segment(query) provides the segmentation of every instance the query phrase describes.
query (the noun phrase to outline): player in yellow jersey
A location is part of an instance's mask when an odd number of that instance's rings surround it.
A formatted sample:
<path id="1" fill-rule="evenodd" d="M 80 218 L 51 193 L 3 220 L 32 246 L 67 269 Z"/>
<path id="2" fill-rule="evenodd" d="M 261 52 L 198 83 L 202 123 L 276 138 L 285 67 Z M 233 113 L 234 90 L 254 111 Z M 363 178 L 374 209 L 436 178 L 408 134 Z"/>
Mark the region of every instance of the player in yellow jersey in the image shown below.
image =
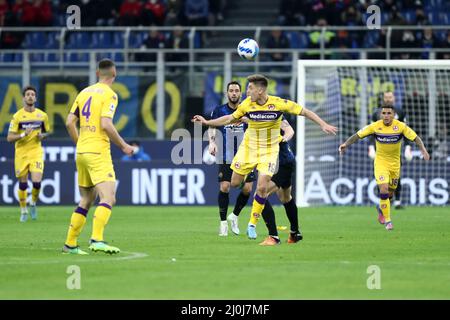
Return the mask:
<path id="1" fill-rule="evenodd" d="M 66 121 L 66 125 L 70 136 L 76 144 L 76 163 L 78 174 L 78 181 L 81 199 L 72 215 L 66 241 L 63 248 L 63 253 L 80 254 L 88 254 L 79 248 L 77 241 L 79 236 L 86 221 L 86 216 L 89 209 L 98 195 L 100 199 L 93 218 L 93 229 L 89 249 L 95 252 L 100 251 L 111 254 L 120 252 L 119 248 L 107 245 L 103 237 L 104 228 L 110 218 L 112 207 L 115 203 L 115 176 L 110 149 L 110 140 L 118 146 L 127 156 L 132 154 L 137 150 L 124 141 L 115 128 L 112 120 L 118 104 L 118 96 L 110 87 L 116 78 L 116 70 L 114 62 L 108 59 L 99 61 L 97 72 L 99 82 L 90 86 L 81 91 L 74 102 Z M 79 133 L 77 126 L 79 121 Z"/>
<path id="2" fill-rule="evenodd" d="M 23 90 L 24 107 L 15 113 L 11 121 L 7 138 L 7 142 L 15 142 L 15 174 L 19 181 L 18 197 L 20 205 L 21 213 L 20 221 L 23 222 L 27 221 L 28 215 L 27 203 L 28 173 L 30 173 L 33 187 L 32 190 L 32 195 L 30 203 L 30 215 L 33 220 L 37 220 L 37 214 L 36 205 L 40 191 L 44 168 L 43 149 L 40 142 L 49 135 L 50 128 L 47 114 L 41 110 L 35 107 L 37 92 L 33 86 L 26 86 Z"/>
<path id="3" fill-rule="evenodd" d="M 192 122 L 200 122 L 204 125 L 213 127 L 226 125 L 238 121 L 245 116 L 249 126 L 231 165 L 232 172 L 231 187 L 237 187 L 241 185 L 245 178 L 255 167 L 258 171 L 257 188 L 252 207 L 251 216 L 246 233 L 250 239 L 256 239 L 256 225 L 260 217 L 266 201 L 269 183 L 277 168 L 279 145 L 282 139 L 280 131 L 282 116 L 284 112 L 296 115 L 302 115 L 318 124 L 326 134 L 336 134 L 337 128 L 328 124 L 316 114 L 292 101 L 267 94 L 268 80 L 265 76 L 256 74 L 248 77 L 247 97 L 238 107 L 234 113 L 212 120 L 207 121 L 201 116 L 197 115 L 193 117 Z"/>
<path id="4" fill-rule="evenodd" d="M 350 145 L 361 139 L 374 134 L 376 145 L 376 154 L 374 162 L 374 174 L 380 193 L 380 203 L 377 207 L 378 215 L 378 221 L 385 226 L 386 230 L 392 230 L 393 226 L 390 215 L 390 200 L 397 187 L 400 176 L 400 158 L 402 138 L 405 137 L 410 141 L 414 141 L 420 150 L 425 160 L 428 161 L 430 157 L 420 137 L 409 127 L 404 122 L 394 119 L 395 110 L 392 104 L 383 104 L 381 111 L 381 119 L 368 125 L 349 138 L 344 143 L 339 146 L 339 152 L 342 155 Z"/>

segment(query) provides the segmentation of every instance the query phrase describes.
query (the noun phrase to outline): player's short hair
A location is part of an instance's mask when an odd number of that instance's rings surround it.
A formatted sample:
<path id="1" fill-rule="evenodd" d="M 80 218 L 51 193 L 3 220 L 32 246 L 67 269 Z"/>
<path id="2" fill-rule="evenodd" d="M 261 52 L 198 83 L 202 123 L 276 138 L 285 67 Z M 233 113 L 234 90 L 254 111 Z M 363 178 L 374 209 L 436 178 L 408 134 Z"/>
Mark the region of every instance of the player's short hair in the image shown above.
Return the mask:
<path id="1" fill-rule="evenodd" d="M 240 91 L 241 91 L 241 86 L 239 82 L 235 81 L 232 81 L 228 83 L 227 86 L 227 91 L 228 91 L 230 86 L 232 85 L 236 85 L 238 86 Z"/>
<path id="2" fill-rule="evenodd" d="M 103 59 L 99 61 L 98 65 L 98 69 L 101 70 L 106 70 L 111 68 L 115 66 L 114 62 L 112 60 L 108 59 Z"/>
<path id="3" fill-rule="evenodd" d="M 266 88 L 268 87 L 268 78 L 263 75 L 259 74 L 255 74 L 247 77 L 247 79 L 249 83 L 253 83 L 257 86 L 258 86 Z"/>
<path id="4" fill-rule="evenodd" d="M 382 108 L 389 108 L 393 110 L 395 113 L 395 108 L 393 104 L 387 103 L 383 103 L 381 107 Z"/>
<path id="5" fill-rule="evenodd" d="M 37 91 L 35 87 L 30 85 L 29 85 L 25 87 L 24 86 L 22 93 L 24 97 L 26 93 L 26 92 L 30 90 L 35 92 L 35 95 L 37 95 Z"/>

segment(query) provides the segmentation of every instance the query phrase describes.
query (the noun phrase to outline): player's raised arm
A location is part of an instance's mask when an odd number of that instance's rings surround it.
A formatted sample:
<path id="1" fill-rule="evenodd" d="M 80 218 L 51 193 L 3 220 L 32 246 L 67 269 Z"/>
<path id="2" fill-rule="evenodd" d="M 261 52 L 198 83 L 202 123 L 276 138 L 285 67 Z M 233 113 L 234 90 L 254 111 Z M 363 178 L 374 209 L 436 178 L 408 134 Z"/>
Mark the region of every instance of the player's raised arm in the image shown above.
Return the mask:
<path id="1" fill-rule="evenodd" d="M 420 150 L 423 156 L 426 161 L 430 160 L 430 156 L 421 138 L 417 135 L 414 141 Z"/>
<path id="2" fill-rule="evenodd" d="M 315 113 L 314 112 L 303 107 L 301 113 L 299 114 L 311 120 L 320 126 L 323 132 L 330 134 L 336 135 L 337 130 L 338 131 L 337 127 L 335 127 L 327 123 L 322 119 Z"/>
<path id="3" fill-rule="evenodd" d="M 232 116 L 234 115 L 225 115 L 216 119 L 210 120 L 206 120 L 203 116 L 199 115 L 195 115 L 192 119 L 191 121 L 195 123 L 195 122 L 199 122 L 203 125 L 213 127 L 218 127 L 222 126 L 238 121 L 237 119 Z"/>
<path id="4" fill-rule="evenodd" d="M 282 139 L 283 142 L 287 142 L 290 140 L 291 140 L 295 133 L 294 129 L 292 127 L 287 120 L 283 119 L 281 123 L 281 128 L 284 132 Z"/>
<path id="5" fill-rule="evenodd" d="M 209 146 L 209 153 L 214 156 L 216 155 L 217 150 L 217 146 L 215 140 L 216 134 L 216 130 L 214 127 L 210 127 L 208 128 Z"/>
<path id="6" fill-rule="evenodd" d="M 339 153 L 342 155 L 350 145 L 354 143 L 360 139 L 359 135 L 356 133 L 353 135 L 344 142 L 344 143 L 339 146 Z"/>

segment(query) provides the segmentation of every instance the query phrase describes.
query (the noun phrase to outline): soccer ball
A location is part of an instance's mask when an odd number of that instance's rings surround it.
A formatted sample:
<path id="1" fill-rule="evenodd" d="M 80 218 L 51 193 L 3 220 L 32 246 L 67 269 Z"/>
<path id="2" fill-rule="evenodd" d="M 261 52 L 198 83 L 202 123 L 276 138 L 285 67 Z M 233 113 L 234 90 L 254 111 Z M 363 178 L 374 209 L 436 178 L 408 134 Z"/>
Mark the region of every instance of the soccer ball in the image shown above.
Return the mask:
<path id="1" fill-rule="evenodd" d="M 240 57 L 246 60 L 253 60 L 257 56 L 259 52 L 259 48 L 258 43 L 254 40 L 249 38 L 245 38 L 239 42 L 237 49 L 237 51 Z"/>

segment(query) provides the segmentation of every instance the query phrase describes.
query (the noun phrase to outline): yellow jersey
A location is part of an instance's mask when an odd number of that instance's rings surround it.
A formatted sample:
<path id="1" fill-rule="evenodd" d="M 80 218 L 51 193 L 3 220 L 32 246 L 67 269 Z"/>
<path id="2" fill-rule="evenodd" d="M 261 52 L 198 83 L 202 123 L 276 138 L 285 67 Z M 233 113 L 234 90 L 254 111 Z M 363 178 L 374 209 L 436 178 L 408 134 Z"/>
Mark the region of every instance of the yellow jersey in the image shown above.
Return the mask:
<path id="1" fill-rule="evenodd" d="M 275 151 L 279 150 L 279 144 L 281 140 L 280 130 L 283 112 L 298 115 L 302 112 L 303 107 L 292 101 L 275 96 L 270 96 L 269 94 L 267 101 L 262 105 L 260 105 L 256 102 L 252 102 L 250 97 L 247 97 L 232 114 L 235 119 L 239 119 L 245 116 L 248 118 L 248 127 L 244 135 L 242 142 L 247 149 L 258 151 L 259 154 L 263 148 L 269 151 Z"/>
<path id="2" fill-rule="evenodd" d="M 376 152 L 375 163 L 389 166 L 392 169 L 396 169 L 400 167 L 400 159 L 402 138 L 405 137 L 413 142 L 418 135 L 409 127 L 405 123 L 398 120 L 394 119 L 390 126 L 384 125 L 383 120 L 380 120 L 370 124 L 357 132 L 360 139 L 373 134 L 376 142 Z"/>
<path id="3" fill-rule="evenodd" d="M 43 151 L 41 143 L 37 136 L 41 133 L 46 133 L 50 131 L 50 127 L 47 114 L 43 111 L 37 108 L 36 108 L 31 112 L 26 111 L 24 107 L 14 114 L 9 127 L 9 132 L 21 134 L 26 131 L 27 128 L 32 128 L 33 130 L 29 135 L 15 142 L 15 156 L 18 157 L 26 155 L 30 157 L 40 157 L 43 155 Z"/>
<path id="4" fill-rule="evenodd" d="M 110 152 L 110 141 L 106 133 L 101 126 L 101 117 L 113 118 L 118 104 L 118 99 L 117 95 L 108 85 L 101 83 L 97 83 L 82 90 L 77 96 L 75 101 L 72 106 L 70 112 L 76 115 L 79 119 L 80 132 L 77 144 L 77 153 L 99 153 Z"/>

